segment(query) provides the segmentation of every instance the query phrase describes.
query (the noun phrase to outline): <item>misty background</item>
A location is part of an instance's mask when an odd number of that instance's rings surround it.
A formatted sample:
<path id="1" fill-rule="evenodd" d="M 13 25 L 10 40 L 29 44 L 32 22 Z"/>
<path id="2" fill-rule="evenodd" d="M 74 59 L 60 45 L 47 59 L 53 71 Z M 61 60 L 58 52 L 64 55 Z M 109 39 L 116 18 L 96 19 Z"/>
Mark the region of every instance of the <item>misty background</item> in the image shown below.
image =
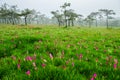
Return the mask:
<path id="1" fill-rule="evenodd" d="M 20 10 L 27 8 L 31 9 L 35 9 L 35 10 L 39 11 L 49 17 L 52 17 L 52 14 L 50 12 L 55 10 L 59 10 L 60 9 L 59 7 L 66 2 L 70 2 L 71 4 L 71 8 L 75 10 L 75 12 L 83 15 L 86 16 L 91 13 L 91 12 L 96 11 L 99 9 L 110 9 L 114 10 L 116 14 L 115 17 L 120 17 L 119 14 L 120 16 L 120 0 L 0 0 L 0 6 L 5 3 L 6 3 L 10 5 L 17 5 L 19 9 L 22 9 Z"/>
<path id="2" fill-rule="evenodd" d="M 1 15 L 0 19 L 0 23 L 10 24 L 8 23 L 15 24 L 24 24 L 25 22 L 26 26 L 28 24 L 53 24 L 61 26 L 63 26 L 68 24 L 68 27 L 71 23 L 73 27 L 75 25 L 73 24 L 80 26 L 108 26 L 116 26 L 116 27 L 120 26 L 120 4 L 119 6 L 120 0 L 33 0 L 0 0 L 0 7 L 1 11 L 0 15 Z M 71 5 L 70 6 L 66 6 L 67 10 L 68 10 L 66 15 L 64 8 L 59 7 L 65 5 L 64 3 L 71 3 Z M 105 11 L 104 10 L 112 11 L 107 13 L 109 13 L 106 17 Z M 98 12 L 101 14 L 96 14 L 94 13 Z M 101 12 L 100 9 L 103 9 Z M 102 15 L 101 13 L 102 11 Z M 66 18 L 68 19 L 65 19 Z"/>

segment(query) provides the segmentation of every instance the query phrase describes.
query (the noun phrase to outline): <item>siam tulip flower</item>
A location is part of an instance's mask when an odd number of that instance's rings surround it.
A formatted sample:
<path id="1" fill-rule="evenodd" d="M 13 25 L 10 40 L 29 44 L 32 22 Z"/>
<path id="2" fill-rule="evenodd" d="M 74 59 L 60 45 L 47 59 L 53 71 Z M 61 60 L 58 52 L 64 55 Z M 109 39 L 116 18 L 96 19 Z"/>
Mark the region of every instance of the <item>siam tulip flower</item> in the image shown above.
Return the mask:
<path id="1" fill-rule="evenodd" d="M 43 69 L 46 65 L 47 64 L 42 64 Z"/>
<path id="2" fill-rule="evenodd" d="M 49 55 L 51 59 L 53 59 L 53 55 L 50 53 Z"/>
<path id="3" fill-rule="evenodd" d="M 17 64 L 18 69 L 20 69 L 20 64 Z"/>
<path id="4" fill-rule="evenodd" d="M 94 80 L 93 76 L 91 79 L 92 80 Z"/>
<path id="5" fill-rule="evenodd" d="M 16 56 L 11 55 L 13 56 L 10 57 L 14 60 L 16 60 Z"/>
<path id="6" fill-rule="evenodd" d="M 36 54 L 33 54 L 35 55 L 31 58 L 34 60 L 36 60 Z"/>
<path id="7" fill-rule="evenodd" d="M 30 75 L 30 71 L 29 69 L 26 73 L 29 77 Z"/>
<path id="8" fill-rule="evenodd" d="M 114 69 L 117 69 L 117 64 L 114 64 Z"/>
<path id="9" fill-rule="evenodd" d="M 97 74 L 95 72 L 93 76 L 95 79 L 97 76 Z"/>
<path id="10" fill-rule="evenodd" d="M 36 67 L 36 63 L 34 62 L 33 61 L 33 66 Z"/>
<path id="11" fill-rule="evenodd" d="M 25 60 L 30 61 L 32 61 L 32 57 L 28 56 L 25 58 Z"/>
<path id="12" fill-rule="evenodd" d="M 114 59 L 114 63 L 117 64 L 118 64 L 118 60 L 116 59 Z"/>
<path id="13" fill-rule="evenodd" d="M 98 74 L 94 73 L 91 79 L 92 80 L 93 80 L 98 76 L 96 75 Z"/>
<path id="14" fill-rule="evenodd" d="M 98 58 L 96 58 L 96 62 L 98 62 Z"/>
<path id="15" fill-rule="evenodd" d="M 83 55 L 81 53 L 79 56 L 79 59 L 82 59 Z"/>
<path id="16" fill-rule="evenodd" d="M 72 62 L 72 66 L 74 67 L 74 62 Z"/>

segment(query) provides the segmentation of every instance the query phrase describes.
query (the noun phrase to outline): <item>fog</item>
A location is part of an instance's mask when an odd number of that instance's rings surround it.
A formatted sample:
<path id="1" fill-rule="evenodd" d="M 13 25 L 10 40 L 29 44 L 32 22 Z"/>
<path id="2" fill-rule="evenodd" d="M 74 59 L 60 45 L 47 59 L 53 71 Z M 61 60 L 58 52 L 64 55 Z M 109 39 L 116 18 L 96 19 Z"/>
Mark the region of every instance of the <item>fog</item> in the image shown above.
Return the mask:
<path id="1" fill-rule="evenodd" d="M 60 6 L 65 2 L 70 2 L 71 4 L 71 8 L 75 10 L 76 12 L 85 16 L 92 12 L 97 11 L 99 9 L 111 9 L 115 11 L 116 12 L 116 16 L 114 17 L 119 17 L 120 11 L 120 0 L 0 0 L 0 6 L 4 3 L 6 3 L 10 5 L 17 5 L 20 10 L 21 8 L 21 10 L 26 8 L 33 9 L 34 9 L 41 12 L 41 13 L 46 15 L 46 16 L 50 17 L 52 16 L 50 12 L 56 10 L 60 10 Z"/>

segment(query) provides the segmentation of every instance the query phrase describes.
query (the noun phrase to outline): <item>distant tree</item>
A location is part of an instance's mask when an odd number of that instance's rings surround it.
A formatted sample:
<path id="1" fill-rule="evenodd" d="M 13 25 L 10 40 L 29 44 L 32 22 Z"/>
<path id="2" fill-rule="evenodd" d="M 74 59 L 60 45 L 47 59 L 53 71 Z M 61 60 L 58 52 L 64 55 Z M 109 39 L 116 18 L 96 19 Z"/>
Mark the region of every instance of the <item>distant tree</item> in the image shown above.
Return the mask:
<path id="1" fill-rule="evenodd" d="M 58 9 L 57 11 L 53 11 L 51 12 L 57 20 L 60 27 L 62 24 L 62 19 L 63 21 L 62 17 L 63 15 L 59 13 Z"/>
<path id="2" fill-rule="evenodd" d="M 61 7 L 63 10 L 64 15 L 65 19 L 65 25 L 66 23 L 65 27 L 69 26 L 67 24 L 67 19 L 68 21 L 67 16 L 67 7 L 70 7 L 71 3 L 64 3 Z"/>
<path id="3" fill-rule="evenodd" d="M 20 17 L 18 12 L 20 11 L 18 10 L 16 5 L 12 5 L 14 6 L 11 6 L 8 13 L 9 19 L 11 19 L 11 21 L 14 26 L 15 23 L 16 25 L 18 21 L 19 22 Z"/>
<path id="4" fill-rule="evenodd" d="M 95 21 L 96 27 L 98 26 L 98 20 L 96 19 L 100 18 L 101 14 L 100 16 L 100 12 L 92 12 L 91 15 Z"/>
<path id="5" fill-rule="evenodd" d="M 9 10 L 8 7 L 9 5 L 5 3 L 0 7 L 0 13 L 1 23 L 3 23 L 7 24 L 8 22 L 8 16 L 9 12 L 8 14 Z"/>
<path id="6" fill-rule="evenodd" d="M 91 27 L 92 23 L 94 20 L 93 15 L 89 14 L 91 15 L 89 15 L 83 20 L 86 21 L 89 25 L 89 29 Z"/>
<path id="7" fill-rule="evenodd" d="M 109 27 L 109 21 L 107 20 L 111 19 L 111 16 L 109 15 L 115 15 L 115 12 L 112 10 L 104 9 L 100 9 L 99 11 L 104 14 L 105 14 L 106 18 L 106 25 L 108 29 Z"/>
<path id="8" fill-rule="evenodd" d="M 80 15 L 80 13 L 77 19 L 77 23 L 82 26 L 83 24 L 83 15 Z"/>
<path id="9" fill-rule="evenodd" d="M 66 17 L 68 18 L 67 22 L 68 20 L 68 25 L 69 27 L 71 22 L 72 26 L 74 26 L 74 21 L 79 15 L 78 14 L 73 11 L 75 10 L 70 9 L 68 10 L 66 10 Z"/>
<path id="10" fill-rule="evenodd" d="M 25 10 L 22 10 L 21 16 L 24 16 L 25 24 L 26 26 L 27 24 L 27 19 L 28 15 L 32 13 L 32 10 L 27 9 L 23 9 Z"/>
<path id="11" fill-rule="evenodd" d="M 35 14 L 35 18 L 34 16 L 36 22 L 37 22 L 38 25 L 40 21 L 40 17 L 41 13 L 40 12 L 36 12 Z"/>

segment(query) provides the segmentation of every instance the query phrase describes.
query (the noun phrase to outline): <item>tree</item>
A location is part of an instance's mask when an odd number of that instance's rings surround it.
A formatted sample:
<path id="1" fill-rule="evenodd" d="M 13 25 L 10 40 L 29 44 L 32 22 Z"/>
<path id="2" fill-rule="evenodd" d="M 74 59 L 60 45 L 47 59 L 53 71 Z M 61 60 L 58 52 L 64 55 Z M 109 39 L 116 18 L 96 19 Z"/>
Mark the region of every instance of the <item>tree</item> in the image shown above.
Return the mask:
<path id="1" fill-rule="evenodd" d="M 83 26 L 83 15 L 80 15 L 80 13 L 77 19 L 77 23 L 82 26 Z"/>
<path id="2" fill-rule="evenodd" d="M 9 15 L 9 20 L 10 18 L 13 25 L 16 24 L 19 19 L 20 19 L 18 11 L 20 10 L 18 10 L 16 5 L 14 5 L 10 7 L 8 15 Z"/>
<path id="3" fill-rule="evenodd" d="M 57 20 L 59 25 L 60 26 L 61 26 L 63 18 L 62 20 L 62 17 L 63 15 L 59 13 L 58 9 L 57 11 L 53 11 L 51 12 Z"/>
<path id="4" fill-rule="evenodd" d="M 20 18 L 18 14 L 19 10 L 18 10 L 16 5 L 14 5 L 10 6 L 5 3 L 5 4 L 2 5 L 0 9 L 1 22 L 6 23 L 4 24 L 12 23 L 13 25 L 17 23 L 17 22 Z"/>
<path id="5" fill-rule="evenodd" d="M 7 21 L 8 17 L 8 11 L 9 13 L 8 7 L 9 5 L 5 3 L 0 7 L 0 13 L 1 23 L 3 23 L 7 24 L 8 23 L 8 19 Z"/>
<path id="6" fill-rule="evenodd" d="M 98 20 L 96 20 L 100 17 L 100 13 L 98 12 L 92 12 L 91 15 L 95 21 L 96 27 L 98 26 Z"/>
<path id="7" fill-rule="evenodd" d="M 100 9 L 99 11 L 104 14 L 105 14 L 106 18 L 106 25 L 108 29 L 109 27 L 109 21 L 108 20 L 112 17 L 109 15 L 115 15 L 115 12 L 112 10 L 104 9 Z"/>
<path id="8" fill-rule="evenodd" d="M 86 21 L 89 25 L 89 29 L 91 27 L 93 20 L 94 20 L 93 15 L 89 14 L 91 15 L 89 15 L 83 20 Z"/>
<path id="9" fill-rule="evenodd" d="M 63 11 L 65 19 L 65 25 L 66 23 L 65 27 L 69 26 L 67 24 L 67 7 L 70 7 L 71 3 L 65 3 L 60 7 L 65 11 Z"/>
<path id="10" fill-rule="evenodd" d="M 21 16 L 24 16 L 25 24 L 26 26 L 27 24 L 27 19 L 28 15 L 32 13 L 32 10 L 27 9 L 23 9 L 25 10 L 22 10 Z"/>
<path id="11" fill-rule="evenodd" d="M 68 18 L 67 22 L 68 20 L 68 25 L 69 27 L 71 22 L 72 26 L 74 26 L 74 21 L 79 15 L 78 14 L 73 11 L 75 10 L 70 9 L 68 10 L 66 10 L 66 17 Z"/>

